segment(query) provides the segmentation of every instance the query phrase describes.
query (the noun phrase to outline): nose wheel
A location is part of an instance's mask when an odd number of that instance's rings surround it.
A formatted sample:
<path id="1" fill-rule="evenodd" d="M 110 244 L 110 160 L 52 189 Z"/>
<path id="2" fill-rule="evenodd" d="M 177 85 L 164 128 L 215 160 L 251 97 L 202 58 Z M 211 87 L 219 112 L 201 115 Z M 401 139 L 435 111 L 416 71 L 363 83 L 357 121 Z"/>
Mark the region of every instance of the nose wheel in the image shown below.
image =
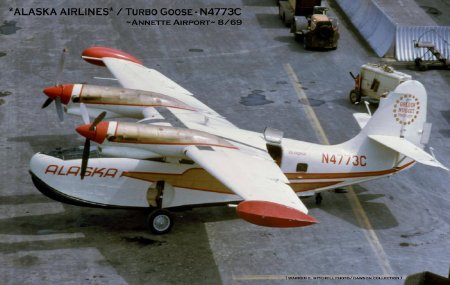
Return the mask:
<path id="1" fill-rule="evenodd" d="M 152 233 L 161 235 L 161 234 L 169 233 L 174 223 L 173 219 L 173 215 L 167 210 L 163 209 L 158 209 L 151 212 L 148 218 L 148 225 Z"/>

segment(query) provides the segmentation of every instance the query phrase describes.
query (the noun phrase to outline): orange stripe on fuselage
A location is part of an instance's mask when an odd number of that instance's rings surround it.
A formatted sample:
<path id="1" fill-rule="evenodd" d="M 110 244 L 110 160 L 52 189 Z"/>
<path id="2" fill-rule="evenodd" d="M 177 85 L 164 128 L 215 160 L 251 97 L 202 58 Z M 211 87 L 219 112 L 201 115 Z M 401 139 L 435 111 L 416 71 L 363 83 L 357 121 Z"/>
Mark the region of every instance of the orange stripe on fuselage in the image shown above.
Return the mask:
<path id="1" fill-rule="evenodd" d="M 377 171 L 361 172 L 336 173 L 306 173 L 302 172 L 292 173 L 285 173 L 285 174 L 289 180 L 315 179 L 337 179 L 354 178 L 369 177 L 386 175 L 394 173 L 402 170 L 416 162 L 412 161 L 400 167 Z"/>
<path id="2" fill-rule="evenodd" d="M 325 182 L 292 182 L 288 185 L 295 191 L 293 192 L 303 192 L 321 188 L 323 188 L 338 184 L 344 181 L 327 181 Z"/>
<path id="3" fill-rule="evenodd" d="M 140 180 L 147 181 L 152 183 L 158 181 L 165 181 L 175 187 L 203 191 L 227 194 L 235 194 L 214 177 L 202 168 L 192 168 L 180 173 L 168 173 L 146 172 L 140 172 L 126 171 L 122 173 L 122 176 Z M 367 172 L 345 173 L 292 173 L 286 174 L 289 179 L 297 181 L 289 184 L 295 192 L 303 192 L 327 187 L 344 182 L 342 179 L 349 178 L 360 178 L 386 175 L 397 172 L 411 165 L 414 161 L 404 165 L 404 166 L 387 170 Z M 306 182 L 301 180 L 308 179 L 336 179 L 340 178 L 339 180 L 329 181 L 322 181 Z"/>
<path id="4" fill-rule="evenodd" d="M 185 188 L 189 189 L 212 192 L 227 194 L 235 194 L 232 192 L 219 181 L 214 177 L 204 170 L 200 168 L 191 168 L 180 174 L 164 173 L 140 172 L 123 172 L 122 176 L 133 178 L 150 182 L 165 181 L 175 187 Z"/>

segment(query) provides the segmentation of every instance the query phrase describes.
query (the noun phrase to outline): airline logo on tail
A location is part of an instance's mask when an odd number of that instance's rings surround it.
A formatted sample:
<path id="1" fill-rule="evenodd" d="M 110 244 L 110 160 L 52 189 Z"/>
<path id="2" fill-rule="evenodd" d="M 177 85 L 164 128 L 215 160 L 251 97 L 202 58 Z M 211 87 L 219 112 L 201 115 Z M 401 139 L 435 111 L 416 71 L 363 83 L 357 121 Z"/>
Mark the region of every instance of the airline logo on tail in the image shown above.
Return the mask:
<path id="1" fill-rule="evenodd" d="M 420 104 L 419 100 L 416 96 L 409 94 L 405 94 L 398 99 L 395 104 L 393 109 L 394 117 L 399 124 L 404 125 L 408 125 L 414 122 L 417 117 L 419 113 L 420 108 Z"/>

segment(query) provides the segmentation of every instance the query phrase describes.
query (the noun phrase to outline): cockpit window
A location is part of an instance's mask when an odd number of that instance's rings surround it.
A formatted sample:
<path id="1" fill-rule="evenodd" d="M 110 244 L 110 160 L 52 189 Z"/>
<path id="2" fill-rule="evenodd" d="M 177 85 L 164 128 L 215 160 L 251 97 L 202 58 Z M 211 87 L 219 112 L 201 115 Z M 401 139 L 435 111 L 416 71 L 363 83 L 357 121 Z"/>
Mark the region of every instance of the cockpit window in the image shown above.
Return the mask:
<path id="1" fill-rule="evenodd" d="M 51 156 L 65 160 L 81 159 L 82 157 L 83 151 L 83 147 L 77 147 L 73 148 L 69 148 L 67 149 L 57 148 L 55 149 L 50 151 L 42 152 L 43 154 Z M 100 156 L 98 151 L 96 147 L 92 147 L 90 151 L 90 158 L 99 158 Z"/>

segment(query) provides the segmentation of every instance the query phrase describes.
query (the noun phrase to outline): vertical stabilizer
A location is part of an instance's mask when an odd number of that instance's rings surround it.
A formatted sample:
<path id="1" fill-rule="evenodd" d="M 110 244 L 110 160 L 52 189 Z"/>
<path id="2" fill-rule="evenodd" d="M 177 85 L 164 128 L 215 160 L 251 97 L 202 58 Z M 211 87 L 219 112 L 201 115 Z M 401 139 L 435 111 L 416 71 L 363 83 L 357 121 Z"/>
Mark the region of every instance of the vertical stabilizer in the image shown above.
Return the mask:
<path id="1" fill-rule="evenodd" d="M 427 94 L 425 88 L 420 82 L 414 80 L 410 80 L 401 84 L 385 98 L 381 98 L 379 108 L 361 131 L 367 136 L 374 135 L 392 136 L 405 139 L 422 149 L 421 140 L 426 121 L 427 103 Z"/>
<path id="2" fill-rule="evenodd" d="M 445 166 L 440 163 L 434 156 L 427 153 L 423 149 L 428 139 L 430 128 L 430 124 L 426 123 L 427 99 L 427 94 L 423 85 L 419 81 L 409 80 L 401 84 L 385 98 L 382 98 L 378 109 L 365 125 L 362 129 L 360 134 L 351 142 L 360 144 L 360 147 L 368 148 L 377 153 L 380 158 L 382 153 L 393 159 L 392 150 L 396 153 L 394 162 L 394 166 L 398 167 L 405 157 L 409 158 L 423 164 L 442 168 L 448 170 Z M 403 155 L 402 159 L 398 154 Z M 384 150 L 379 147 L 384 146 Z"/>

